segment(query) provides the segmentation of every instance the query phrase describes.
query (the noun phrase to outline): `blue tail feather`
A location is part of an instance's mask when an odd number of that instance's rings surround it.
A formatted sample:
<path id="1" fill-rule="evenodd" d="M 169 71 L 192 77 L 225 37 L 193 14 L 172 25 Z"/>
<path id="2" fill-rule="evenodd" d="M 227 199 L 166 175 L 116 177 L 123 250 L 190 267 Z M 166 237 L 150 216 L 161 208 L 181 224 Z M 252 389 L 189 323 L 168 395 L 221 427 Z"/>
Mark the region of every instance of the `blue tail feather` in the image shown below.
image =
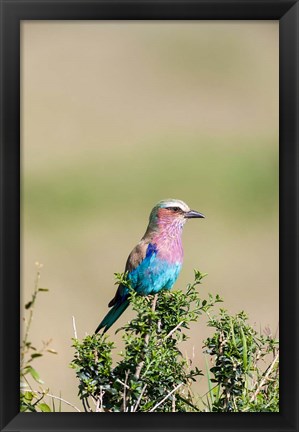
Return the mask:
<path id="1" fill-rule="evenodd" d="M 109 329 L 125 310 L 128 306 L 129 305 L 129 301 L 130 300 L 126 299 L 124 301 L 116 303 L 103 319 L 96 329 L 95 333 L 98 333 L 103 327 L 104 329 L 103 333 L 104 333 Z"/>

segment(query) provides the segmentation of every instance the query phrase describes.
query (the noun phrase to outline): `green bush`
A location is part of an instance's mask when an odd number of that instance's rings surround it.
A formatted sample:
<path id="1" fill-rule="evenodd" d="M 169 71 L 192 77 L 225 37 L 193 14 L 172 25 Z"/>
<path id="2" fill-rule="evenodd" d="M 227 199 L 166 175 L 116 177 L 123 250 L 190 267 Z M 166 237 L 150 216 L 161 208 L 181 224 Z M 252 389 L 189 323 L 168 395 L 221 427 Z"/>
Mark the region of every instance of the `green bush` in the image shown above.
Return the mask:
<path id="1" fill-rule="evenodd" d="M 278 342 L 269 335 L 260 335 L 247 323 L 248 317 L 243 311 L 235 316 L 230 316 L 226 310 L 221 309 L 218 317 L 209 318 L 208 325 L 216 330 L 214 335 L 205 341 L 206 353 L 212 356 L 213 366 L 209 371 L 215 376 L 211 380 L 209 372 L 209 383 L 211 390 L 209 396 L 209 407 L 211 411 L 243 412 L 248 411 L 279 411 Z M 263 364 L 269 364 L 264 371 Z M 212 389 L 211 383 L 216 383 L 216 386 Z M 269 355 L 272 360 L 269 362 Z"/>
<path id="2" fill-rule="evenodd" d="M 186 291 L 163 291 L 154 296 L 143 297 L 130 290 L 130 303 L 137 316 L 117 332 L 121 331 L 124 344 L 120 359 L 114 363 L 111 354 L 116 347 L 107 334 L 88 335 L 83 340 L 73 339 L 75 354 L 70 366 L 75 370 L 79 383 L 79 395 L 85 412 L 193 412 L 197 411 L 212 412 L 279 412 L 279 353 L 278 342 L 270 333 L 269 328 L 264 334 L 260 334 L 249 325 L 247 316 L 243 311 L 233 316 L 222 308 L 216 315 L 213 307 L 222 301 L 219 295 L 213 296 L 209 294 L 207 299 L 200 298 L 197 288 L 205 275 L 196 270 L 193 284 L 188 284 Z M 20 412 L 41 412 L 62 411 L 61 404 L 65 403 L 77 411 L 81 410 L 59 396 L 51 395 L 33 365 L 36 359 L 47 353 L 58 354 L 49 347 L 50 341 L 43 343 L 41 348 L 37 349 L 30 340 L 30 329 L 38 295 L 48 290 L 39 286 L 41 264 L 38 268 L 32 299 L 25 305 L 25 329 L 20 351 L 21 360 L 20 369 L 21 384 L 20 391 Z M 205 373 L 209 391 L 203 396 L 195 395 L 192 389 L 192 383 L 204 375 L 191 361 L 182 355 L 181 348 L 187 339 L 190 323 L 198 321 L 203 313 L 207 315 L 211 334 L 204 342 L 203 351 L 206 361 Z M 125 274 L 116 274 L 116 283 L 123 283 L 130 287 Z"/>
<path id="3" fill-rule="evenodd" d="M 125 347 L 118 362 L 114 365 L 112 361 L 112 351 L 116 347 L 106 334 L 88 336 L 81 341 L 74 339 L 75 357 L 71 364 L 79 381 L 79 396 L 86 411 L 124 412 L 223 411 L 278 411 L 278 357 L 277 342 L 269 336 L 265 337 L 260 335 L 248 324 L 246 315 L 242 312 L 235 317 L 230 316 L 225 310 L 221 310 L 219 317 L 211 317 L 210 312 L 214 305 L 222 301 L 220 297 L 209 295 L 207 299 L 201 300 L 195 286 L 201 283 L 205 275 L 196 270 L 194 283 L 188 285 L 185 293 L 181 291 L 161 291 L 159 295 L 144 297 L 138 295 L 131 289 L 130 302 L 137 316 L 121 329 Z M 191 383 L 204 373 L 191 364 L 182 354 L 179 347 L 188 337 L 188 331 L 190 323 L 198 320 L 203 313 L 209 314 L 208 325 L 214 329 L 215 334 L 204 342 L 205 353 L 210 356 L 212 367 L 206 371 L 209 387 L 209 391 L 205 398 L 199 398 L 193 394 Z M 271 354 L 275 356 L 264 372 L 261 361 Z M 117 283 L 128 283 L 126 275 L 116 274 Z"/>
<path id="4" fill-rule="evenodd" d="M 109 337 L 100 335 L 87 336 L 82 342 L 74 339 L 74 346 L 76 350 L 75 358 L 72 363 L 79 381 L 79 395 L 83 402 L 86 409 L 91 411 L 91 406 L 95 406 L 97 411 L 161 411 L 166 412 L 175 410 L 180 411 L 197 410 L 193 406 L 190 385 L 201 373 L 197 368 L 190 368 L 185 359 L 178 348 L 178 343 L 188 338 L 186 331 L 189 327 L 190 322 L 196 321 L 199 315 L 210 308 L 216 302 L 221 301 L 218 295 L 214 300 L 211 295 L 208 301 L 201 301 L 195 287 L 200 284 L 203 276 L 200 272 L 195 272 L 195 282 L 189 285 L 186 293 L 179 291 L 165 291 L 155 296 L 142 297 L 138 295 L 131 289 L 130 302 L 136 313 L 136 317 L 122 329 L 125 347 L 120 360 L 114 367 L 112 363 L 111 350 L 115 348 L 113 343 L 107 341 Z M 118 282 L 127 283 L 123 275 L 117 274 Z"/>

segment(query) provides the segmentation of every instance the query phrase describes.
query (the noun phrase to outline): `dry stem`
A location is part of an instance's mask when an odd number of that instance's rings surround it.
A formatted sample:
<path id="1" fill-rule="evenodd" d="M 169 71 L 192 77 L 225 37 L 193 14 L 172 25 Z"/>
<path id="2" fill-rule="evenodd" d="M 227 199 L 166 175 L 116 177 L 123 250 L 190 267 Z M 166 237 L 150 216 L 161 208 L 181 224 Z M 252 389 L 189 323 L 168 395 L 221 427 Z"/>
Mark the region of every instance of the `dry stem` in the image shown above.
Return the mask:
<path id="1" fill-rule="evenodd" d="M 184 384 L 182 383 L 181 383 L 178 385 L 169 393 L 158 403 L 150 410 L 148 411 L 151 412 L 152 412 L 158 407 L 166 400 L 176 391 Z"/>
<path id="2" fill-rule="evenodd" d="M 142 368 L 144 364 L 144 360 L 141 360 L 138 364 L 136 368 L 135 374 L 135 378 L 138 379 L 139 379 Z M 155 311 L 158 295 L 156 293 L 153 299 L 151 311 L 152 310 L 153 313 Z M 144 338 L 144 343 L 145 347 L 147 346 L 149 341 L 150 335 L 150 333 L 147 333 Z M 149 323 L 150 325 L 151 323 L 151 319 Z"/>
<path id="3" fill-rule="evenodd" d="M 41 394 L 39 395 L 47 396 L 54 399 L 61 401 L 70 406 L 74 408 L 77 412 L 81 412 L 81 410 L 71 403 L 60 397 L 53 395 L 49 393 L 46 393 L 38 391 L 35 393 Z"/>
<path id="4" fill-rule="evenodd" d="M 275 357 L 273 361 L 269 367 L 267 372 L 263 378 L 260 383 L 250 400 L 250 402 L 253 402 L 256 398 L 256 397 L 267 380 L 273 369 L 275 365 L 278 360 L 279 354 L 279 352 L 278 352 Z"/>

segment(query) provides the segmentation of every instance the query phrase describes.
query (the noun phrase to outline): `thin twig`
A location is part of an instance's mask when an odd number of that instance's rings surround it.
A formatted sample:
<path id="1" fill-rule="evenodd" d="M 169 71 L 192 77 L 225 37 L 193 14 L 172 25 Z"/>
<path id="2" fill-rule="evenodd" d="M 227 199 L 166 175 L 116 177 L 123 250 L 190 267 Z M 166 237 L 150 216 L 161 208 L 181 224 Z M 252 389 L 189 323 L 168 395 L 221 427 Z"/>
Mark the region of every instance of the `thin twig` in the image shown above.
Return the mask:
<path id="1" fill-rule="evenodd" d="M 97 404 L 97 398 L 92 395 L 91 396 L 92 400 L 96 408 Z"/>
<path id="2" fill-rule="evenodd" d="M 127 389 L 131 388 L 127 385 L 128 375 L 129 377 L 129 371 L 126 371 L 125 378 L 125 383 L 123 383 L 123 412 L 126 412 L 126 404 L 127 400 L 126 389 L 129 388 Z"/>
<path id="3" fill-rule="evenodd" d="M 125 383 L 118 378 L 117 379 L 116 381 L 123 385 L 125 388 L 129 389 L 130 387 Z"/>
<path id="4" fill-rule="evenodd" d="M 34 407 L 36 405 L 44 398 L 45 394 L 46 393 L 39 392 L 35 392 L 41 395 L 40 398 L 35 401 L 32 406 Z"/>
<path id="5" fill-rule="evenodd" d="M 82 399 L 82 401 L 84 408 L 85 412 L 92 412 L 92 410 L 89 404 L 89 402 L 87 398 L 83 398 L 85 399 Z"/>
<path id="6" fill-rule="evenodd" d="M 100 410 L 100 398 L 97 399 L 96 408 L 96 412 L 99 412 Z"/>
<path id="7" fill-rule="evenodd" d="M 144 360 L 143 360 L 139 362 L 136 368 L 135 374 L 135 378 L 138 380 L 140 376 L 141 371 L 144 364 Z"/>
<path id="8" fill-rule="evenodd" d="M 153 313 L 155 310 L 158 297 L 158 294 L 155 294 L 152 304 L 152 309 L 151 307 Z"/>
<path id="9" fill-rule="evenodd" d="M 142 368 L 144 364 L 144 360 L 142 359 L 138 364 L 136 368 L 135 374 L 135 378 L 138 379 L 139 379 Z M 155 295 L 152 302 L 152 307 L 151 309 L 153 313 L 155 311 L 158 295 L 159 294 L 155 294 Z M 150 333 L 147 333 L 144 338 L 144 345 L 146 348 L 149 342 L 150 334 Z M 151 325 L 151 321 L 150 319 L 149 326 Z"/>
<path id="10" fill-rule="evenodd" d="M 275 357 L 273 361 L 269 367 L 267 372 L 263 378 L 260 383 L 250 400 L 250 402 L 253 402 L 256 398 L 256 397 L 267 380 L 275 365 L 277 361 L 279 356 L 279 352 L 278 352 Z"/>
<path id="11" fill-rule="evenodd" d="M 36 274 L 34 286 L 34 290 L 30 304 L 29 318 L 26 324 L 25 333 L 21 348 L 21 357 L 22 363 L 25 356 L 27 346 L 27 342 L 32 321 L 33 317 L 33 308 L 38 292 L 39 288 L 40 272 L 38 269 Z M 43 265 L 37 262 L 37 263 L 36 264 L 39 270 Z"/>
<path id="12" fill-rule="evenodd" d="M 47 396 L 65 403 L 66 404 L 74 408 L 76 411 L 81 412 L 81 410 L 71 403 L 60 397 L 53 395 L 49 393 L 45 393 L 43 392 L 37 391 L 37 393 L 43 395 L 43 396 Z"/>
<path id="13" fill-rule="evenodd" d="M 76 326 L 75 318 L 76 317 L 72 316 L 72 322 L 73 326 L 74 334 L 75 339 L 78 339 L 77 335 L 77 331 Z"/>
<path id="14" fill-rule="evenodd" d="M 172 412 L 175 412 L 176 410 L 176 399 L 175 395 L 173 395 L 172 402 Z"/>
<path id="15" fill-rule="evenodd" d="M 30 383 L 24 374 L 22 374 L 22 377 L 26 382 L 32 392 L 34 392 L 34 391 Z"/>
<path id="16" fill-rule="evenodd" d="M 100 399 L 99 397 L 100 403 L 100 412 L 103 412 L 103 397 L 105 393 L 104 391 L 103 393 L 103 389 L 101 385 L 100 387 Z"/>
<path id="17" fill-rule="evenodd" d="M 166 400 L 176 391 L 184 384 L 182 383 L 181 383 L 178 385 L 169 393 L 159 402 L 150 410 L 148 411 L 151 412 L 152 412 L 158 407 Z"/>
<path id="18" fill-rule="evenodd" d="M 133 406 L 133 410 L 135 413 L 140 403 L 145 390 L 147 386 L 147 384 L 145 384 L 144 387 L 143 387 L 138 399 L 134 407 Z"/>
<path id="19" fill-rule="evenodd" d="M 180 323 L 169 332 L 165 338 L 166 339 L 170 337 L 184 322 L 185 321 L 181 321 Z"/>
<path id="20" fill-rule="evenodd" d="M 89 411 L 87 406 L 86 399 L 82 399 L 82 401 L 83 407 L 85 412 L 88 412 Z"/>

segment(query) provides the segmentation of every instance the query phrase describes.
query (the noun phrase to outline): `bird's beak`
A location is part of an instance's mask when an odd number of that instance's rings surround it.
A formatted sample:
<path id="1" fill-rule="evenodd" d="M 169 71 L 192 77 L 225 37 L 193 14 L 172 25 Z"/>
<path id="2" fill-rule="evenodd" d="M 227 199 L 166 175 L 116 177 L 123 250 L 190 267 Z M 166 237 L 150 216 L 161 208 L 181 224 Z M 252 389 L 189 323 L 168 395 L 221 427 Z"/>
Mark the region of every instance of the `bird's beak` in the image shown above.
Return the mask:
<path id="1" fill-rule="evenodd" d="M 204 218 L 206 217 L 202 214 L 194 210 L 191 210 L 185 213 L 185 218 Z"/>

